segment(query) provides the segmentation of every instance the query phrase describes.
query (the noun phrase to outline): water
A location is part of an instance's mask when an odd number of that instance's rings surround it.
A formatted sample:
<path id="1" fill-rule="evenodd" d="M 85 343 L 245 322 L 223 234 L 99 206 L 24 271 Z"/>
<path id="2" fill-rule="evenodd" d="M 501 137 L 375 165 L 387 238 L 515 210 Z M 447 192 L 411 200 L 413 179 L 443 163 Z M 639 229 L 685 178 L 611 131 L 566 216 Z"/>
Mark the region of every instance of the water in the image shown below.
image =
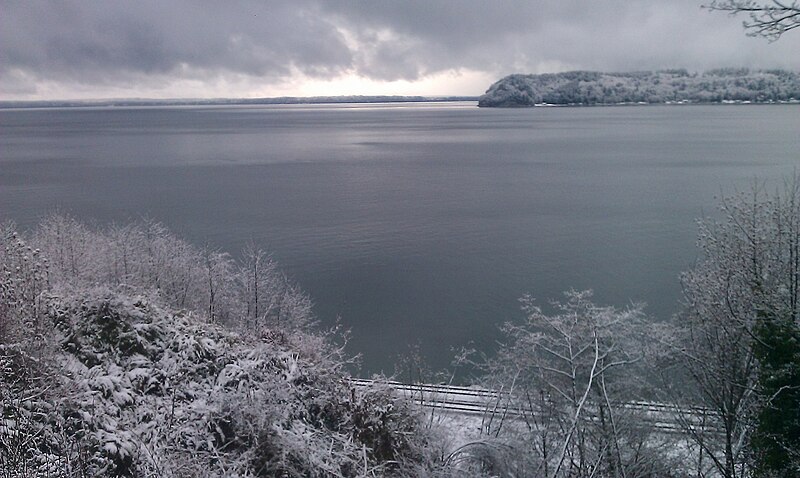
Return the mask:
<path id="1" fill-rule="evenodd" d="M 40 216 L 57 209 L 103 224 L 148 215 L 190 240 L 237 252 L 250 239 L 266 247 L 314 299 L 321 322 L 332 325 L 337 315 L 352 332 L 350 352 L 364 354 L 364 373 L 392 369 L 396 356 L 417 345 L 433 368 L 448 365 L 454 347 L 469 345 L 490 351 L 498 337 L 497 324 L 521 318 L 517 299 L 526 292 L 546 302 L 568 288 L 593 288 L 598 303 L 621 305 L 643 300 L 656 321 L 675 312 L 680 296 L 679 273 L 695 261 L 695 218 L 713 213 L 718 193 L 748 186 L 755 177 L 776 184 L 800 164 L 800 108 L 791 105 L 602 107 L 582 108 L 478 109 L 472 103 L 452 104 L 66 109 L 0 111 L 0 220 L 15 220 L 22 228 L 32 227 Z"/>

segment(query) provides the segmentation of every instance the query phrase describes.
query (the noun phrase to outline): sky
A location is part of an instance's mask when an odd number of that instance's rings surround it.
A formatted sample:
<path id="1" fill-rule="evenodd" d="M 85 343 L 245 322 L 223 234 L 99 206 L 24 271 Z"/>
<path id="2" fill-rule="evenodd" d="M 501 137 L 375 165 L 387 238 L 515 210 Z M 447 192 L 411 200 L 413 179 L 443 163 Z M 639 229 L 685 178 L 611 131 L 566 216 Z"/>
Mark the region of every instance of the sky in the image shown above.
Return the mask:
<path id="1" fill-rule="evenodd" d="M 722 67 L 777 68 L 800 70 L 800 31 L 789 32 L 776 42 L 746 36 L 741 24 L 744 18 L 701 9 L 702 0 L 523 0 L 519 1 L 433 0 L 382 1 L 286 0 L 135 0 L 76 0 L 72 1 L 0 0 L 0 100 L 35 100 L 129 98 L 195 98 L 360 95 L 480 95 L 497 79 L 512 73 L 549 73 L 573 70 L 626 71 L 678 68 L 699 71 Z"/>

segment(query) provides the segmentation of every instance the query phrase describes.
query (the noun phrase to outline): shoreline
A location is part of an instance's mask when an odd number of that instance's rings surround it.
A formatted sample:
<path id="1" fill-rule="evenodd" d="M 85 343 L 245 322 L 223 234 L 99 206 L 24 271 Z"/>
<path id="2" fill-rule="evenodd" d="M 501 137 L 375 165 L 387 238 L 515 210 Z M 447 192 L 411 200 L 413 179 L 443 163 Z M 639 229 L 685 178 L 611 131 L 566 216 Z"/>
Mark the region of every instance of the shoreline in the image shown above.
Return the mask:
<path id="1" fill-rule="evenodd" d="M 649 103 L 642 102 L 602 103 L 539 103 L 531 105 L 516 104 L 500 105 L 481 105 L 477 97 L 449 97 L 447 98 L 415 99 L 380 99 L 359 101 L 355 100 L 349 101 L 299 101 L 293 102 L 217 101 L 213 100 L 185 101 L 154 101 L 148 100 L 81 102 L 0 102 L 0 111 L 40 110 L 53 109 L 96 109 L 107 108 L 111 109 L 140 108 L 222 107 L 245 106 L 292 106 L 385 105 L 452 103 L 476 102 L 475 108 L 484 109 L 520 109 L 543 108 L 577 108 L 622 107 L 673 106 L 732 106 L 765 105 L 775 106 L 800 105 L 800 100 L 763 101 L 727 100 L 712 102 L 673 101 Z"/>
<path id="2" fill-rule="evenodd" d="M 232 98 L 210 99 L 117 99 L 81 100 L 0 101 L 0 109 L 31 109 L 54 108 L 143 107 L 196 106 L 259 106 L 282 105 L 317 105 L 342 104 L 420 103 L 478 101 L 479 96 L 453 96 L 431 97 L 403 96 L 337 96 L 335 97 L 290 97 L 268 98 Z"/>

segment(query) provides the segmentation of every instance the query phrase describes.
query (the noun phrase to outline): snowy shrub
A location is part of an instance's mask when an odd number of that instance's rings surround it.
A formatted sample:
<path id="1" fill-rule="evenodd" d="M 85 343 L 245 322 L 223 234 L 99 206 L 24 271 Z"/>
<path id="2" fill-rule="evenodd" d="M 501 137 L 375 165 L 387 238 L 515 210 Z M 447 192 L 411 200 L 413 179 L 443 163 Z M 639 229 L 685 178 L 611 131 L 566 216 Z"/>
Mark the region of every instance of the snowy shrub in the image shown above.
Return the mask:
<path id="1" fill-rule="evenodd" d="M 47 260 L 43 258 L 39 250 L 31 247 L 18 233 L 13 225 L 0 225 L 0 344 L 17 340 L 35 341 L 43 333 L 41 321 L 42 313 L 42 296 L 49 286 Z"/>
<path id="2" fill-rule="evenodd" d="M 152 224 L 99 231 L 88 228 L 71 219 L 57 216 L 46 220 L 33 238 L 44 252 L 32 248 L 10 227 L 4 228 L 0 265 L 4 275 L 0 283 L 3 341 L 0 346 L 0 477 L 63 476 L 177 477 L 182 476 L 271 476 L 303 477 L 400 475 L 412 465 L 419 470 L 430 468 L 425 451 L 427 437 L 412 407 L 385 388 L 355 388 L 347 379 L 345 353 L 325 335 L 309 332 L 310 302 L 260 250 L 253 253 L 260 261 L 249 285 L 245 274 L 251 262 L 237 268 L 227 255 L 196 249 Z M 249 324 L 243 334 L 208 321 L 227 316 L 232 324 Z M 41 256 L 54 253 L 49 270 Z"/>
<path id="3" fill-rule="evenodd" d="M 277 264 L 263 251 L 251 244 L 244 249 L 241 262 L 234 261 L 230 255 L 207 248 L 199 248 L 177 237 L 160 224 L 146 220 L 123 226 L 91 228 L 68 216 L 53 215 L 42 221 L 30 240 L 51 260 L 49 270 L 52 283 L 57 289 L 102 286 L 125 292 L 156 297 L 170 306 L 191 311 L 211 322 L 239 326 L 254 330 L 266 327 L 288 330 L 308 328 L 314 322 L 310 299 L 281 272 Z"/>

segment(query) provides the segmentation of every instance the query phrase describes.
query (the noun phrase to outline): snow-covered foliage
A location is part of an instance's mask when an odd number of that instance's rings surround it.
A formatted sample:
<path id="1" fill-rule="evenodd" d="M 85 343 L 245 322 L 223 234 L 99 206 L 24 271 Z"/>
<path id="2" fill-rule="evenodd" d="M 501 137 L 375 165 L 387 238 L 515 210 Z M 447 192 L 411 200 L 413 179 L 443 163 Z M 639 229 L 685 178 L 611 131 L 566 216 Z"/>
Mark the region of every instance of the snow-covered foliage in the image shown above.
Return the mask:
<path id="1" fill-rule="evenodd" d="M 518 74 L 509 75 L 493 84 L 479 100 L 479 107 L 500 107 L 533 106 L 539 104 L 570 105 L 588 105 L 634 103 L 717 103 L 729 101 L 734 102 L 780 102 L 800 100 L 800 73 L 782 70 L 752 71 L 746 69 L 717 69 L 700 74 L 679 70 L 663 70 L 654 72 L 608 73 L 577 71 L 554 74 L 528 75 Z"/>
<path id="2" fill-rule="evenodd" d="M 286 277 L 267 254 L 254 246 L 249 246 L 240 262 L 234 261 L 230 255 L 207 247 L 199 248 L 177 237 L 159 223 L 147 220 L 131 224 L 94 229 L 68 216 L 53 215 L 42 221 L 31 240 L 49 260 L 48 275 L 51 286 L 55 288 L 82 288 L 100 285 L 123 291 L 133 291 L 155 297 L 176 308 L 189 310 L 213 322 L 252 328 L 279 326 L 283 329 L 308 327 L 313 322 L 310 298 Z"/>
<path id="3" fill-rule="evenodd" d="M 783 189 L 772 193 L 757 183 L 751 190 L 721 199 L 719 219 L 701 220 L 698 245 L 702 255 L 693 268 L 681 276 L 685 301 L 678 323 L 665 341 L 675 353 L 675 363 L 688 379 L 680 394 L 681 401 L 691 400 L 711 411 L 709 422 L 716 429 L 725 432 L 712 435 L 689 430 L 689 435 L 701 448 L 722 476 L 733 478 L 752 472 L 757 476 L 796 476 L 800 466 L 800 435 L 800 404 L 796 377 L 800 376 L 800 300 L 800 177 L 788 179 Z M 783 472 L 758 470 L 773 459 L 771 466 L 784 468 Z"/>
<path id="4" fill-rule="evenodd" d="M 506 392 L 506 406 L 523 413 L 522 423 L 515 423 L 501 415 L 486 422 L 487 439 L 477 450 L 485 463 L 502 476 L 586 477 L 590 476 L 625 477 L 659 477 L 682 476 L 682 470 L 663 452 L 664 438 L 655 435 L 643 412 L 629 406 L 632 401 L 643 398 L 642 374 L 637 369 L 644 358 L 644 316 L 639 305 L 624 310 L 594 305 L 591 291 L 568 291 L 564 302 L 553 302 L 554 314 L 547 314 L 528 296 L 521 300 L 528 319 L 522 324 L 507 324 L 503 329 L 507 337 L 495 356 L 482 365 L 487 373 L 483 381 L 487 387 Z"/>
<path id="5" fill-rule="evenodd" d="M 149 477 L 210 476 L 380 476 L 400 474 L 406 469 L 430 470 L 426 434 L 411 404 L 384 387 L 356 388 L 347 380 L 345 353 L 326 336 L 281 322 L 264 323 L 241 332 L 209 322 L 208 296 L 195 297 L 209 291 L 188 272 L 207 273 L 200 253 L 154 224 L 99 232 L 66 218 L 55 218 L 44 224 L 34 237 L 43 250 L 31 249 L 11 225 L 4 228 L 2 239 L 0 291 L 3 332 L 0 351 L 0 477 L 61 477 L 106 476 Z M 47 268 L 42 254 L 56 251 Z M 287 288 L 274 287 L 269 294 L 287 294 Z M 292 304 L 308 315 L 305 301 Z M 225 270 L 237 274 L 238 269 L 228 262 Z M 233 303 L 228 314 L 242 313 Z M 264 305 L 276 299 L 261 295 Z"/>
<path id="6" fill-rule="evenodd" d="M 41 332 L 39 322 L 42 312 L 40 297 L 48 286 L 47 261 L 43 259 L 39 250 L 34 249 L 21 238 L 12 225 L 0 225 L 0 295 L 0 344 L 24 333 L 29 336 Z"/>

